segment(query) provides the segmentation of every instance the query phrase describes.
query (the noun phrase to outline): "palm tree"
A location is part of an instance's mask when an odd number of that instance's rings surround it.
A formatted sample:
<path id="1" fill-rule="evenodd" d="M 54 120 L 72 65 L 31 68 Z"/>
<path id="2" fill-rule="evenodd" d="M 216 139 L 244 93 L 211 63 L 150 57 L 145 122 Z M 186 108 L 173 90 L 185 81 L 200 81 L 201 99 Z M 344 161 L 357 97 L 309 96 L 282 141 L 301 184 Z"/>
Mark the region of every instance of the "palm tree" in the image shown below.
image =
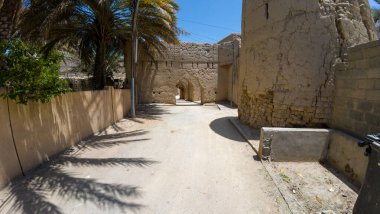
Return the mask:
<path id="1" fill-rule="evenodd" d="M 177 19 L 176 15 L 179 9 L 178 4 L 173 0 L 141 0 L 138 13 L 137 25 L 139 26 L 138 31 L 138 38 L 139 46 L 143 48 L 140 51 L 140 55 L 147 56 L 154 60 L 156 54 L 162 55 L 166 48 L 165 44 L 179 44 L 178 35 L 183 32 L 177 27 Z M 128 55 L 131 56 L 132 52 L 130 36 L 128 39 L 124 41 L 124 54 L 125 58 L 124 65 L 132 65 L 128 61 Z M 126 80 L 130 78 L 129 73 L 130 67 L 125 66 Z M 132 3 L 129 9 L 132 15 L 134 13 Z M 130 56 L 129 60 L 131 60 Z"/>
<path id="2" fill-rule="evenodd" d="M 380 22 L 379 24 L 380 18 L 380 9 L 374 8 L 372 8 L 372 16 L 373 16 L 376 27 L 377 32 L 379 33 L 380 32 L 380 28 L 379 30 L 380 26 L 379 26 Z M 378 4 L 380 4 L 380 0 L 376 0 L 374 1 Z"/>
<path id="3" fill-rule="evenodd" d="M 372 11 L 372 13 L 375 23 L 380 20 L 380 10 L 376 8 L 373 8 Z M 380 4 L 380 0 L 376 0 L 374 1 L 378 4 Z"/>
<path id="4" fill-rule="evenodd" d="M 130 43 L 131 31 L 131 4 L 131 0 L 29 0 L 28 8 L 22 15 L 20 27 L 22 36 L 32 41 L 37 41 L 42 38 L 45 42 L 44 51 L 49 51 L 57 46 L 69 46 L 74 48 L 78 51 L 82 61 L 87 64 L 94 64 L 94 69 L 93 76 L 95 89 L 100 89 L 104 88 L 106 80 L 105 76 L 107 57 L 107 53 L 125 50 Z M 140 35 L 140 43 L 147 53 L 152 53 L 153 50 L 160 51 L 164 47 L 163 42 L 173 43 L 178 41 L 177 38 L 178 33 L 175 16 L 178 6 L 171 0 L 143 0 L 141 6 L 141 14 L 140 23 L 144 28 Z"/>
<path id="5" fill-rule="evenodd" d="M 10 38 L 13 32 L 19 17 L 21 8 L 22 8 L 22 0 L 0 0 L 0 16 L 1 20 L 0 25 L 0 39 L 2 40 L 6 40 Z"/>

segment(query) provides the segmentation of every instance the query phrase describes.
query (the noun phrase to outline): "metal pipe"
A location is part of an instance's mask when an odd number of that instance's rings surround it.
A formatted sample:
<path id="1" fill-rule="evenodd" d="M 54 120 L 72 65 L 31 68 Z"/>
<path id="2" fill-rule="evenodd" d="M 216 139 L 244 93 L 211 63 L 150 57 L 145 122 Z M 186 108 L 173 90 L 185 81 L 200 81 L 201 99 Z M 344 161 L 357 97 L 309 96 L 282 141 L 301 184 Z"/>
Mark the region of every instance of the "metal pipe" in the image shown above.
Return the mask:
<path id="1" fill-rule="evenodd" d="M 134 0 L 133 3 L 133 11 L 132 30 L 132 67 L 131 72 L 132 76 L 131 81 L 131 116 L 132 118 L 136 117 L 136 113 L 135 106 L 136 106 L 135 101 L 135 80 L 136 70 L 138 59 L 138 37 L 137 24 L 139 5 L 140 0 Z"/>

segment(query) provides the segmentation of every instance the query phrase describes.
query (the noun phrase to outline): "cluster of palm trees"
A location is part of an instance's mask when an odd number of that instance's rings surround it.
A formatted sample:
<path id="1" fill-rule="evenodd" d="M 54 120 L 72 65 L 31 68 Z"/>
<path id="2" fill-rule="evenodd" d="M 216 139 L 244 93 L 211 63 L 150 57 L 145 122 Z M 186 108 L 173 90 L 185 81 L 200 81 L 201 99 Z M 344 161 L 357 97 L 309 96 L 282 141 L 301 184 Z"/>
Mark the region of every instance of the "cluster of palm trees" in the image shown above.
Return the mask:
<path id="1" fill-rule="evenodd" d="M 17 26 L 17 35 L 32 44 L 43 44 L 43 51 L 47 53 L 54 49 L 66 49 L 75 50 L 83 63 L 87 66 L 92 68 L 93 72 L 94 89 L 103 89 L 106 83 L 106 72 L 108 59 L 118 53 L 125 57 L 131 53 L 131 45 L 133 9 L 133 0 L 24 0 L 24 9 L 21 14 Z M 177 27 L 177 16 L 178 6 L 174 0 L 140 0 L 140 5 L 138 13 L 138 42 L 140 49 L 140 54 L 153 57 L 157 53 L 161 53 L 165 48 L 165 43 L 172 44 L 178 43 L 178 36 L 180 31 Z M 17 0 L 4 0 L 4 4 L 8 1 L 19 1 Z"/>

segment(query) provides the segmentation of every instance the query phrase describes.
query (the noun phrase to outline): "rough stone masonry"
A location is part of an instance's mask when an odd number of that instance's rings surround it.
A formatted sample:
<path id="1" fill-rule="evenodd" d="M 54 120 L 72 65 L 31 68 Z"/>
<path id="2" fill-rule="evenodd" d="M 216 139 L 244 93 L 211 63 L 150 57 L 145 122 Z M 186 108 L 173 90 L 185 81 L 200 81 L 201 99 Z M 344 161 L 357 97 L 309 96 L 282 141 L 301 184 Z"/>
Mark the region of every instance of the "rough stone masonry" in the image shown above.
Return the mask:
<path id="1" fill-rule="evenodd" d="M 191 101 L 200 101 L 203 103 L 215 102 L 217 92 L 218 70 L 218 46 L 213 44 L 182 43 L 179 45 L 168 45 L 168 48 L 165 52 L 164 56 L 158 58 L 154 61 L 146 60 L 139 65 L 138 77 L 139 89 L 139 98 L 142 103 L 163 103 L 176 104 L 176 96 L 180 89 L 182 98 Z"/>
<path id="2" fill-rule="evenodd" d="M 244 0 L 243 22 L 240 79 L 241 97 L 239 108 L 239 116 L 242 121 L 256 128 L 267 126 L 294 127 L 321 127 L 328 123 L 332 109 L 335 66 L 340 62 L 345 60 L 345 54 L 348 47 L 377 39 L 374 23 L 371 16 L 368 0 Z"/>

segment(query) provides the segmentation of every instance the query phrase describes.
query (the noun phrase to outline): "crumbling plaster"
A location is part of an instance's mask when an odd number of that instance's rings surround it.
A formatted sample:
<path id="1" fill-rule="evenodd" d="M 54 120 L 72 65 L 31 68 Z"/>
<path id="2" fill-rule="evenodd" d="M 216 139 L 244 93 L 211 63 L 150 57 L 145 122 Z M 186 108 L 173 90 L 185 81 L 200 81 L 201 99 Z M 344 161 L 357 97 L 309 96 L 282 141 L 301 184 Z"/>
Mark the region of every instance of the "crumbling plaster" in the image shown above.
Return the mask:
<path id="1" fill-rule="evenodd" d="M 369 7 L 367 0 L 250 0 L 244 0 L 243 4 L 242 43 L 239 80 L 240 95 L 239 112 L 239 118 L 244 122 L 256 128 L 266 126 L 295 127 L 320 127 L 326 125 L 331 114 L 333 98 L 335 66 L 340 62 L 345 60 L 345 53 L 348 47 L 357 44 L 365 43 L 377 38 Z"/>

